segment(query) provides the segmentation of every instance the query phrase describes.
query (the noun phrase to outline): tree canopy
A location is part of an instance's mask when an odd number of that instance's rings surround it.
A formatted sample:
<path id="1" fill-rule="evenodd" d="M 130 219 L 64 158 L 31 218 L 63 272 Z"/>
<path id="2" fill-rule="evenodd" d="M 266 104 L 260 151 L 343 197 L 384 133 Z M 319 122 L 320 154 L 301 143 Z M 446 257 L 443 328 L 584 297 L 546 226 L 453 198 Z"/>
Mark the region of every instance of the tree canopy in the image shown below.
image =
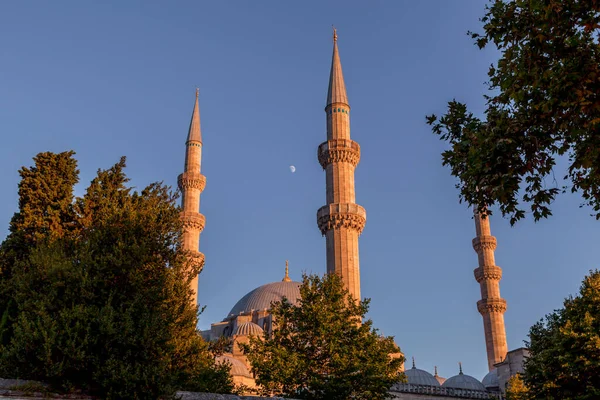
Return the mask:
<path id="1" fill-rule="evenodd" d="M 451 147 L 442 154 L 443 162 L 459 180 L 460 198 L 485 213 L 496 203 L 504 216 L 509 216 L 512 224 L 525 217 L 527 205 L 535 220 L 552 215 L 550 207 L 556 196 L 567 191 L 581 193 L 583 204 L 592 207 L 596 219 L 600 219 L 600 2 L 575 0 L 491 0 L 482 19 L 484 33 L 469 33 L 480 48 L 492 45 L 502 53 L 498 62 L 490 67 L 485 116 L 481 119 L 468 110 L 467 105 L 454 100 L 449 102 L 447 112 L 442 116 L 431 115 L 426 118 L 434 132 Z M 567 169 L 556 178 L 555 173 L 558 157 L 569 161 Z"/>
<path id="2" fill-rule="evenodd" d="M 584 280 L 577 296 L 567 298 L 562 309 L 556 310 L 530 329 L 528 347 L 531 355 L 525 362 L 524 382 L 529 390 L 528 398 L 550 400 L 590 400 L 600 398 L 600 271 L 596 270 L 591 272 Z"/>
<path id="3" fill-rule="evenodd" d="M 22 179 L 19 185 L 19 209 L 11 221 L 10 232 L 0 250 L 0 376 L 45 381 L 62 390 L 79 390 L 108 399 L 155 399 L 179 389 L 220 392 L 231 392 L 233 388 L 228 365 L 215 365 L 214 357 L 196 329 L 198 309 L 191 301 L 190 282 L 199 271 L 192 266 L 179 246 L 182 228 L 175 196 L 163 184 L 155 183 L 138 192 L 126 186 L 125 158 L 107 170 L 99 170 L 83 197 L 74 199 L 73 186 L 79 179 L 72 151 L 58 154 L 42 153 L 35 157 L 35 166 L 20 170 Z"/>
<path id="4" fill-rule="evenodd" d="M 373 328 L 371 320 L 362 321 L 368 310 L 369 300 L 356 301 L 343 286 L 341 279 L 334 273 L 321 278 L 315 275 L 304 276 L 300 289 L 301 297 L 298 305 L 291 304 L 286 298 L 272 304 L 273 329 L 262 337 L 251 337 L 249 343 L 243 347 L 258 382 L 266 393 L 302 399 L 387 399 L 389 388 L 404 377 L 399 368 L 405 359 L 391 337 L 383 337 Z"/>

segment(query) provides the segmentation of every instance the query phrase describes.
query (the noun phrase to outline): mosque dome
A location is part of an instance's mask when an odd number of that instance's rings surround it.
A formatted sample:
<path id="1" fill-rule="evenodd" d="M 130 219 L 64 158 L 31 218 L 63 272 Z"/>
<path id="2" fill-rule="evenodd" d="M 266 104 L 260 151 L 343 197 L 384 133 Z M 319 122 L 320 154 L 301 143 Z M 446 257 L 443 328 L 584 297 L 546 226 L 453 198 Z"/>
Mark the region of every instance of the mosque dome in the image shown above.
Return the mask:
<path id="1" fill-rule="evenodd" d="M 441 386 L 440 385 L 434 376 L 428 372 L 424 370 L 416 368 L 413 358 L 413 364 L 412 368 L 404 371 L 404 373 L 407 379 L 407 383 L 414 385 Z"/>
<path id="2" fill-rule="evenodd" d="M 486 391 L 485 386 L 479 381 L 475 378 L 471 376 L 463 374 L 462 370 L 462 366 L 460 366 L 460 371 L 458 375 L 452 377 L 447 379 L 442 386 L 448 388 L 462 389 L 469 390 L 482 391 Z"/>
<path id="3" fill-rule="evenodd" d="M 435 366 L 434 369 L 434 377 L 438 382 L 440 385 L 444 385 L 443 384 L 447 379 L 438 375 L 437 368 L 437 366 Z"/>
<path id="4" fill-rule="evenodd" d="M 241 313 L 248 313 L 254 310 L 260 310 L 269 309 L 272 302 L 279 301 L 285 296 L 292 304 L 296 304 L 300 298 L 300 282 L 288 281 L 285 280 L 280 282 L 275 282 L 263 285 L 253 290 L 240 299 L 231 310 L 228 315 L 238 315 Z"/>
<path id="5" fill-rule="evenodd" d="M 253 335 L 258 336 L 262 336 L 263 332 L 264 332 L 262 328 L 256 324 L 252 322 L 246 322 L 239 325 L 238 326 L 235 332 L 235 335 L 241 335 L 246 336 Z"/>
<path id="6" fill-rule="evenodd" d="M 491 371 L 483 378 L 482 383 L 486 388 L 498 388 L 499 386 L 499 380 L 497 372 L 497 370 L 495 369 Z"/>
<path id="7" fill-rule="evenodd" d="M 233 376 L 241 376 L 249 378 L 253 378 L 246 366 L 242 361 L 237 359 L 230 355 L 222 355 L 215 358 L 216 364 L 221 364 L 227 362 L 231 363 L 231 370 L 230 374 Z"/>

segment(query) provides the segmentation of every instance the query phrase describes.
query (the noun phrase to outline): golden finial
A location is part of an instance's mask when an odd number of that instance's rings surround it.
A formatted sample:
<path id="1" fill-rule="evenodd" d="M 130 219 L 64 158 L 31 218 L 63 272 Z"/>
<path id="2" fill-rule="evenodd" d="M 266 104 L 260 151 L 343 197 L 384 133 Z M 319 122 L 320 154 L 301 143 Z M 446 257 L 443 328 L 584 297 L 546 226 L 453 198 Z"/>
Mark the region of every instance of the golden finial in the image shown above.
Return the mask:
<path id="1" fill-rule="evenodd" d="M 335 27 L 332 24 L 333 32 L 333 41 L 336 42 L 338 37 L 337 35 L 337 31 Z"/>
<path id="2" fill-rule="evenodd" d="M 288 260 L 286 260 L 285 275 L 285 276 L 282 281 L 285 282 L 289 282 L 292 280 L 289 277 L 289 265 Z"/>
<path id="3" fill-rule="evenodd" d="M 196 88 L 196 98 L 198 98 L 199 94 L 199 88 Z"/>

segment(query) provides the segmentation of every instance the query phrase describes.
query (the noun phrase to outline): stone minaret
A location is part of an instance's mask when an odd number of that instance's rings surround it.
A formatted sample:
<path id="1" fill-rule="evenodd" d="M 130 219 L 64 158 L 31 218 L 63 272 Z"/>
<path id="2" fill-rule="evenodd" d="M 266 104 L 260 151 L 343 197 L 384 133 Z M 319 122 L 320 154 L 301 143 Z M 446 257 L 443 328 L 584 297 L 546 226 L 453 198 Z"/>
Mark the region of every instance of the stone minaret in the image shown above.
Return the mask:
<path id="1" fill-rule="evenodd" d="M 326 204 L 317 211 L 317 221 L 320 231 L 326 237 L 327 273 L 337 273 L 342 279 L 346 287 L 355 299 L 360 300 L 360 281 L 358 239 L 366 222 L 366 210 L 355 203 L 354 171 L 360 159 L 360 146 L 350 139 L 350 107 L 348 103 L 337 44 L 337 35 L 334 28 L 333 43 L 333 53 L 326 107 L 327 129 L 327 140 L 318 147 L 318 159 L 326 174 Z"/>
<path id="2" fill-rule="evenodd" d="M 201 270 L 204 265 L 204 254 L 199 251 L 199 242 L 200 234 L 203 230 L 205 225 L 205 217 L 199 213 L 200 203 L 200 194 L 204 189 L 206 181 L 201 171 L 202 137 L 201 138 L 200 117 L 198 99 L 198 90 L 196 90 L 196 97 L 187 139 L 186 144 L 186 155 L 185 159 L 184 172 L 178 176 L 178 186 L 182 194 L 182 207 L 181 218 L 183 222 L 183 232 L 182 243 L 183 249 L 190 252 L 190 258 L 195 265 L 199 265 Z M 194 293 L 193 298 L 194 304 L 197 304 L 198 279 L 197 275 L 190 285 Z"/>
<path id="3" fill-rule="evenodd" d="M 476 211 L 474 217 L 477 236 L 472 240 L 473 248 L 477 252 L 479 267 L 474 270 L 475 278 L 480 285 L 482 299 L 477 302 L 477 307 L 483 318 L 489 371 L 494 370 L 494 364 L 502 362 L 508 352 L 504 319 L 504 314 L 507 306 L 505 300 L 500 297 L 499 281 L 502 277 L 502 269 L 495 265 L 494 251 L 497 244 L 496 238 L 491 235 L 489 216 L 484 218 Z"/>

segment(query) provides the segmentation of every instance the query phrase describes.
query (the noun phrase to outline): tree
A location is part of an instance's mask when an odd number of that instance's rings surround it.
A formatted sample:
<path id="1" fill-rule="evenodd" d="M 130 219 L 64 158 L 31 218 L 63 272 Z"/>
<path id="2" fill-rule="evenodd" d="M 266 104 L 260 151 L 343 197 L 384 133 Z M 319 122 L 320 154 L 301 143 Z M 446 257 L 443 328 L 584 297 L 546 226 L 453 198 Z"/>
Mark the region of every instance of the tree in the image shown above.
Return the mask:
<path id="1" fill-rule="evenodd" d="M 452 100 L 448 105 L 447 113 L 440 118 L 434 115 L 428 116 L 427 121 L 450 148 L 442 154 L 443 162 L 459 180 L 460 198 L 484 213 L 497 203 L 503 215 L 510 216 L 511 225 L 525 216 L 523 202 L 528 205 L 536 221 L 551 215 L 550 205 L 558 194 L 568 191 L 581 193 L 585 204 L 593 209 L 596 219 L 600 219 L 600 95 L 600 1 L 562 0 L 491 0 L 482 19 L 484 34 L 469 33 L 480 49 L 493 44 L 501 53 L 500 60 L 489 68 L 488 95 L 484 96 L 486 100 L 485 119 L 478 118 L 462 103 Z M 560 184 L 554 175 L 557 158 L 568 158 L 568 167 Z"/>
<path id="2" fill-rule="evenodd" d="M 49 225 L 44 217 L 27 224 L 13 224 L 5 244 L 28 242 L 28 247 L 12 246 L 14 257 L 2 252 L 3 264 L 10 265 L 11 275 L 1 275 L 0 284 L 11 297 L 11 319 L 5 323 L 10 334 L 0 344 L 0 376 L 41 380 L 63 390 L 80 390 L 108 399 L 155 399 L 179 389 L 188 389 L 231 393 L 233 386 L 228 367 L 215 364 L 214 356 L 196 329 L 198 309 L 190 300 L 192 295 L 189 284 L 198 270 L 180 249 L 181 225 L 175 196 L 163 184 L 153 183 L 138 193 L 126 186 L 125 163 L 123 159 L 108 170 L 100 170 L 81 199 L 66 201 L 67 196 L 58 196 L 42 201 L 33 194 L 21 199 L 19 204 L 43 204 L 39 207 L 20 208 L 13 221 L 28 220 L 20 215 L 39 215 L 38 209 L 67 209 Z M 66 157 L 72 160 L 73 153 L 43 153 L 50 159 Z"/>
<path id="3" fill-rule="evenodd" d="M 525 383 L 532 399 L 557 400 L 590 400 L 600 398 L 600 271 L 596 270 L 584 279 L 578 296 L 567 298 L 564 302 L 564 307 L 546 316 L 545 320 L 534 325 L 530 330 L 528 347 L 531 355 L 525 362 Z"/>
<path id="4" fill-rule="evenodd" d="M 506 400 L 529 400 L 529 392 L 523 381 L 520 374 L 518 373 L 509 378 L 506 391 Z"/>
<path id="5" fill-rule="evenodd" d="M 243 347 L 258 382 L 266 393 L 304 399 L 385 399 L 392 384 L 402 379 L 400 367 L 404 359 L 392 337 L 380 336 L 370 320 L 362 321 L 368 310 L 369 300 L 357 301 L 352 298 L 337 275 L 330 274 L 321 278 L 315 275 L 304 276 L 300 289 L 301 297 L 298 305 L 291 304 L 286 298 L 272 304 L 273 331 L 265 333 L 264 337 L 251 337 L 249 343 Z"/>

